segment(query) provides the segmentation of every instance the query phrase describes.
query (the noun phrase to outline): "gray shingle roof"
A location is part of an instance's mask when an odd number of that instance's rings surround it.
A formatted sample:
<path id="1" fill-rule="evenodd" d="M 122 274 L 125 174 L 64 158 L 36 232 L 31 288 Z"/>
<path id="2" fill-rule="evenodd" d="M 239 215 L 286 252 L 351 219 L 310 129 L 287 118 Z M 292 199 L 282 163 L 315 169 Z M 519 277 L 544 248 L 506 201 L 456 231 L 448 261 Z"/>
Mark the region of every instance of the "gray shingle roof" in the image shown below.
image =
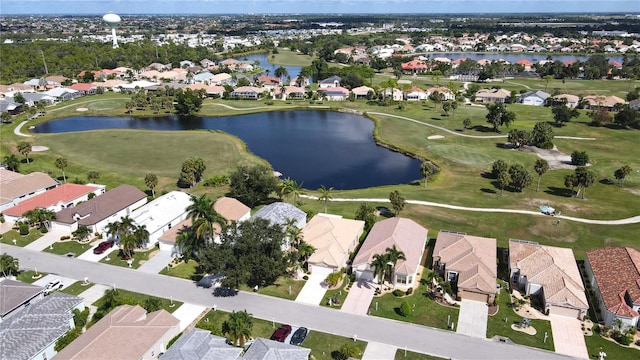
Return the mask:
<path id="1" fill-rule="evenodd" d="M 126 208 L 145 198 L 146 194 L 134 186 L 125 184 L 117 187 L 101 195 L 81 203 L 74 207 L 64 209 L 56 213 L 55 220 L 62 223 L 69 224 L 75 223 L 74 215 L 77 214 L 82 218 L 77 223 L 84 225 L 93 225 Z"/>
<path id="2" fill-rule="evenodd" d="M 253 344 L 251 345 L 242 358 L 244 360 L 307 360 L 309 357 L 310 349 L 300 347 L 293 345 L 286 344 L 271 340 L 261 338 L 257 338 Z"/>
<path id="3" fill-rule="evenodd" d="M 209 331 L 196 328 L 182 335 L 162 356 L 162 360 L 234 360 L 239 358 L 242 349 L 227 344 L 225 338 L 213 335 Z"/>
<path id="4" fill-rule="evenodd" d="M 0 359 L 29 359 L 58 339 L 68 331 L 73 317 L 71 310 L 83 302 L 81 298 L 59 292 L 55 292 L 42 300 L 32 304 L 0 323 Z"/>
<path id="5" fill-rule="evenodd" d="M 303 228 L 306 224 L 306 213 L 303 211 L 288 203 L 280 202 L 275 202 L 264 207 L 257 211 L 252 217 L 253 219 L 258 218 L 266 219 L 272 223 L 270 224 L 276 224 L 285 225 L 288 221 L 288 219 L 296 219 L 296 227 Z"/>
<path id="6" fill-rule="evenodd" d="M 43 291 L 42 287 L 12 280 L 6 279 L 0 282 L 0 317 L 4 317 L 5 315 L 24 303 L 35 297 Z"/>

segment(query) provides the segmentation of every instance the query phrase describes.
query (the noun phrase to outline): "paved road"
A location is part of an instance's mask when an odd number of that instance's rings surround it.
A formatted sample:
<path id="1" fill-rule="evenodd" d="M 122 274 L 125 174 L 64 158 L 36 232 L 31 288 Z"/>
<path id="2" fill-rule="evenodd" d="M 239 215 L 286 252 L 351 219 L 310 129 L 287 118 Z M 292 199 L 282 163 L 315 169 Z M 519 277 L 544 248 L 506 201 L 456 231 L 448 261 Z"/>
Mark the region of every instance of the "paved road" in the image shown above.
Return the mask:
<path id="1" fill-rule="evenodd" d="M 236 297 L 218 298 L 212 296 L 210 290 L 198 288 L 191 281 L 160 275 L 140 272 L 130 269 L 85 261 L 42 252 L 37 252 L 17 247 L 1 244 L 0 253 L 7 253 L 19 259 L 22 268 L 31 269 L 37 266 L 39 271 L 58 274 L 64 276 L 79 279 L 86 277 L 92 282 L 166 298 L 172 296 L 176 300 L 209 307 L 216 305 L 218 309 L 228 311 L 246 309 L 256 317 L 295 325 L 348 337 L 357 335 L 358 339 L 391 344 L 400 348 L 406 347 L 410 350 L 455 359 L 477 359 L 481 358 L 494 359 L 570 359 L 565 356 L 537 349 L 473 338 L 445 331 L 381 318 L 350 314 L 322 307 L 302 304 L 282 299 L 252 293 L 240 292 Z"/>

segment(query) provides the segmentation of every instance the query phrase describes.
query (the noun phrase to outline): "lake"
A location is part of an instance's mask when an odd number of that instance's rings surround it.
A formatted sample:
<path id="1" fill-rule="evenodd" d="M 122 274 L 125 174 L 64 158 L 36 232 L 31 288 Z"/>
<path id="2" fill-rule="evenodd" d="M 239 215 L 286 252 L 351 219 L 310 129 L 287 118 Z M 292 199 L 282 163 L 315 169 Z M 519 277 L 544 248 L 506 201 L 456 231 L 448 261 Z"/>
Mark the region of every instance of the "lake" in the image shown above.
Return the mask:
<path id="1" fill-rule="evenodd" d="M 275 65 L 268 62 L 268 56 L 271 56 L 267 53 L 259 53 L 257 54 L 253 54 L 242 57 L 236 58 L 237 60 L 244 61 L 249 61 L 253 62 L 258 61 L 260 67 L 264 68 L 269 70 L 269 76 L 275 76 L 275 69 L 281 66 L 281 65 Z M 291 79 L 295 78 L 300 74 L 301 68 L 300 66 L 294 66 L 282 65 L 286 69 Z"/>
<path id="2" fill-rule="evenodd" d="M 36 133 L 56 133 L 108 129 L 188 130 L 199 129 L 220 130 L 236 136 L 244 141 L 251 152 L 269 162 L 275 170 L 303 184 L 304 188 L 314 190 L 323 185 L 337 189 L 354 189 L 396 184 L 405 184 L 421 178 L 420 171 L 420 161 L 376 145 L 372 137 L 374 126 L 373 122 L 359 115 L 327 111 L 299 111 L 270 112 L 224 117 L 179 117 L 175 116 L 143 118 L 125 117 L 74 117 L 54 120 L 37 125 L 32 131 Z"/>

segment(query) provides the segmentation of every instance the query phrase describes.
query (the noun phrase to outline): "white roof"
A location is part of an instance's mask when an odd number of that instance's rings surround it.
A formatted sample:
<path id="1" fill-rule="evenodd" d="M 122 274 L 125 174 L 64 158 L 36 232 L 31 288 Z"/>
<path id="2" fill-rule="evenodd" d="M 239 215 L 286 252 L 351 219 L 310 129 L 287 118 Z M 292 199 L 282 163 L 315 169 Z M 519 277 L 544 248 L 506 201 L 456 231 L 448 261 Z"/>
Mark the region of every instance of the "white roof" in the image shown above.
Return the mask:
<path id="1" fill-rule="evenodd" d="M 144 80 L 138 80 L 140 81 L 135 81 L 129 84 L 123 84 L 118 86 L 118 87 L 126 89 L 135 89 L 136 87 L 143 88 L 159 85 L 160 84 L 156 82 L 152 82 Z"/>
<path id="2" fill-rule="evenodd" d="M 191 197 L 186 193 L 178 191 L 172 191 L 142 206 L 131 213 L 131 218 L 139 225 L 146 225 L 147 231 L 152 234 L 163 227 L 171 221 L 179 217 L 185 213 L 186 209 L 191 203 Z"/>
<path id="3" fill-rule="evenodd" d="M 61 88 L 54 88 L 43 93 L 50 96 L 57 97 L 70 93 L 72 93 L 70 94 L 77 93 L 79 91 L 67 88 L 63 88 L 59 87 Z"/>

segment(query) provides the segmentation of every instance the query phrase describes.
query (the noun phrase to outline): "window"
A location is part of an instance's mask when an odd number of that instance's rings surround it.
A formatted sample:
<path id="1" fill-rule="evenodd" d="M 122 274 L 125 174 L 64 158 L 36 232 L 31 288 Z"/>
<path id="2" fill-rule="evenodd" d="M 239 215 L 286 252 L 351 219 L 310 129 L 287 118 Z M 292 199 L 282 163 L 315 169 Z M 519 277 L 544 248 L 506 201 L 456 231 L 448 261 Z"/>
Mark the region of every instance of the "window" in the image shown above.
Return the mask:
<path id="1" fill-rule="evenodd" d="M 454 271 L 450 271 L 448 274 L 447 278 L 449 282 L 456 282 L 457 280 L 458 273 Z"/>

